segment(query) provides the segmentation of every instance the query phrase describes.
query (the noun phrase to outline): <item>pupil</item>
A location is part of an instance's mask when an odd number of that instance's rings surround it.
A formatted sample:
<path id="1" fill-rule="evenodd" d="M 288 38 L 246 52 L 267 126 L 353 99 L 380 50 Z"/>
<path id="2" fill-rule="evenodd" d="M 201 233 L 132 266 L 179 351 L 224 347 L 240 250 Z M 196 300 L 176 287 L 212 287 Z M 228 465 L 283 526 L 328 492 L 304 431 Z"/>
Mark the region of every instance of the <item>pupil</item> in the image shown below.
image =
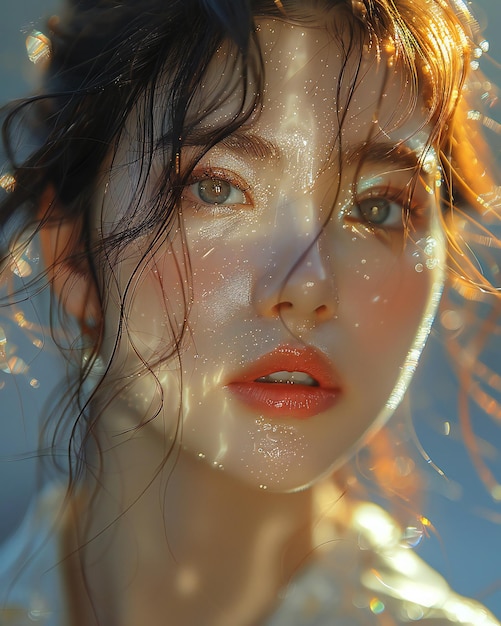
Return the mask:
<path id="1" fill-rule="evenodd" d="M 219 179 L 206 179 L 198 182 L 198 192 L 201 200 L 209 204 L 221 204 L 225 202 L 230 195 L 231 189 L 231 185 L 226 181 Z"/>
<path id="2" fill-rule="evenodd" d="M 371 199 L 363 200 L 359 205 L 360 211 L 364 219 L 372 223 L 379 224 L 385 222 L 389 215 L 390 211 L 390 204 L 385 198 L 381 198 L 379 199 Z"/>

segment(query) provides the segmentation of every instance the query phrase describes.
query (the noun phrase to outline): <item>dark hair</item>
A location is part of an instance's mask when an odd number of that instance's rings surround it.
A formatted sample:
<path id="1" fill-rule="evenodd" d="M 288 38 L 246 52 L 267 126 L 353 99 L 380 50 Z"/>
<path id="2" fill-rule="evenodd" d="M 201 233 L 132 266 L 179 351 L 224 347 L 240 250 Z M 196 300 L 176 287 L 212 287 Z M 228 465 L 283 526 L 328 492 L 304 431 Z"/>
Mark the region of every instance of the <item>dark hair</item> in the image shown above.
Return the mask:
<path id="1" fill-rule="evenodd" d="M 416 93 L 412 106 L 418 106 L 418 93 L 424 94 L 426 105 L 425 121 L 433 123 L 430 141 L 439 151 L 444 177 L 444 210 L 457 207 L 457 198 L 467 200 L 474 211 L 483 207 L 481 196 L 492 188 L 489 176 L 478 176 L 484 165 L 471 163 L 467 157 L 477 148 L 472 144 L 464 88 L 476 44 L 476 24 L 463 2 L 452 0 L 328 0 L 276 0 L 94 0 L 70 0 L 62 16 L 49 22 L 51 53 L 41 93 L 6 108 L 2 134 L 15 186 L 0 205 L 0 228 L 6 229 L 15 216 L 15 234 L 8 248 L 1 251 L 1 258 L 7 260 L 17 245 L 19 234 L 54 219 L 72 221 L 79 230 L 81 245 L 75 253 L 74 265 L 86 267 L 104 301 L 105 285 L 101 270 L 106 263 L 112 264 L 123 246 L 143 233 L 152 234 L 151 250 L 163 239 L 177 219 L 176 209 L 183 188 L 199 154 L 181 168 L 182 147 L 201 119 L 218 106 L 226 85 L 198 112 L 190 106 L 216 51 L 224 43 L 232 47 L 235 71 L 227 74 L 241 83 L 243 96 L 232 118 L 206 132 L 199 142 L 205 151 L 243 124 L 260 107 L 264 72 L 254 26 L 254 16 L 273 16 L 279 19 L 304 20 L 312 9 L 342 13 L 350 42 L 345 55 L 362 54 L 363 45 L 392 55 L 395 63 L 400 63 L 409 76 L 409 89 Z M 116 230 L 104 240 L 96 241 L 92 236 L 91 208 L 101 173 L 115 153 L 133 110 L 137 111 L 141 147 L 139 185 Z M 160 140 L 165 151 L 165 173 L 157 189 L 146 198 L 145 191 L 154 151 Z M 20 127 L 26 130 L 37 148 L 19 161 L 15 148 Z M 164 113 L 158 138 L 154 112 L 160 100 Z M 481 280 L 460 267 L 455 274 L 467 282 Z M 453 249 L 462 249 L 453 228 L 448 229 Z M 180 336 L 161 359 L 175 356 Z M 93 359 L 99 352 L 99 332 L 94 332 Z M 80 393 L 82 380 L 89 374 L 89 360 L 81 375 L 76 395 Z M 121 330 L 126 329 L 123 301 Z M 247 89 L 252 77 L 253 90 Z"/>

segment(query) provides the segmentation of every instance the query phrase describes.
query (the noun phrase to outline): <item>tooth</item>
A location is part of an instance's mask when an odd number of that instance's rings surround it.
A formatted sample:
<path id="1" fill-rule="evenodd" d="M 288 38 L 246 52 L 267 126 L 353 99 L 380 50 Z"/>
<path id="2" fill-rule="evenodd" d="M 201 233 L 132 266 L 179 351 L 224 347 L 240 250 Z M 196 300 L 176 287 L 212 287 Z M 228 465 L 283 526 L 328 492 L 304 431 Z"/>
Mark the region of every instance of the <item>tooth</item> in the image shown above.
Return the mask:
<path id="1" fill-rule="evenodd" d="M 284 371 L 278 371 L 256 379 L 256 382 L 274 383 L 291 384 L 298 384 L 310 386 L 318 386 L 318 381 L 317 381 L 305 372 L 296 371 L 292 372 Z"/>

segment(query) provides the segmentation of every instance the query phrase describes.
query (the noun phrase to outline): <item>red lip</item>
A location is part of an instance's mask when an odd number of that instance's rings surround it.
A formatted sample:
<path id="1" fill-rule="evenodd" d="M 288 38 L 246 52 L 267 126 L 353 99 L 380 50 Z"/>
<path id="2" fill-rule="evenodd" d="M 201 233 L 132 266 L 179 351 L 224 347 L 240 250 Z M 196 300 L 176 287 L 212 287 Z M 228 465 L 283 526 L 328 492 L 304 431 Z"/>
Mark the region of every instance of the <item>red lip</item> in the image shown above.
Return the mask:
<path id="1" fill-rule="evenodd" d="M 299 419 L 307 419 L 327 410 L 336 404 L 342 393 L 340 381 L 333 367 L 324 355 L 310 347 L 299 347 L 281 346 L 259 359 L 238 375 L 237 380 L 230 382 L 227 386 L 238 398 L 251 407 L 270 417 L 287 417 Z M 296 371 L 306 373 L 317 381 L 318 386 L 311 386 L 300 384 L 257 382 L 257 379 L 279 371 Z"/>

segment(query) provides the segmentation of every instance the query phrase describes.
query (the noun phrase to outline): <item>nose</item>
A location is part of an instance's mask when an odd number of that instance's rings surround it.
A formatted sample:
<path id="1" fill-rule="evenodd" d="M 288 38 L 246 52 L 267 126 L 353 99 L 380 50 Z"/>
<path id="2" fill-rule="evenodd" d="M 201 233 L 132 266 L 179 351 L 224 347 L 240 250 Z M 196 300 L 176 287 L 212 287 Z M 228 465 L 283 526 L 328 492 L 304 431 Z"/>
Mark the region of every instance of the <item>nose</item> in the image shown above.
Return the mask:
<path id="1" fill-rule="evenodd" d="M 253 294 L 254 306 L 260 316 L 282 319 L 287 325 L 296 329 L 306 327 L 311 328 L 336 316 L 338 300 L 337 287 L 334 274 L 331 256 L 326 248 L 324 233 L 320 233 L 303 252 L 298 254 L 298 246 L 289 246 L 289 250 L 283 253 L 274 251 L 261 276 L 256 282 Z"/>

